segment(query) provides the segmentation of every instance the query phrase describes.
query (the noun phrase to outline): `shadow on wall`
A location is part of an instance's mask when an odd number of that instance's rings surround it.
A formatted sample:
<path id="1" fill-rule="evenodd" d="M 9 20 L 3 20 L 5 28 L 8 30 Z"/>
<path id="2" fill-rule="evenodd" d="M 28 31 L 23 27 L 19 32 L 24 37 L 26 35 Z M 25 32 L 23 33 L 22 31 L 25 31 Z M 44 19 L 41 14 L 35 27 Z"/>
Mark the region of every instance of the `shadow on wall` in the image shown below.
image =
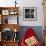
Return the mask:
<path id="1" fill-rule="evenodd" d="M 42 37 L 43 34 L 42 33 L 43 29 L 42 31 L 42 26 L 21 26 L 20 28 L 19 35 L 20 43 L 22 39 L 25 32 L 28 28 L 32 28 L 36 33 L 38 38 L 41 43 L 43 42 L 43 35 Z"/>

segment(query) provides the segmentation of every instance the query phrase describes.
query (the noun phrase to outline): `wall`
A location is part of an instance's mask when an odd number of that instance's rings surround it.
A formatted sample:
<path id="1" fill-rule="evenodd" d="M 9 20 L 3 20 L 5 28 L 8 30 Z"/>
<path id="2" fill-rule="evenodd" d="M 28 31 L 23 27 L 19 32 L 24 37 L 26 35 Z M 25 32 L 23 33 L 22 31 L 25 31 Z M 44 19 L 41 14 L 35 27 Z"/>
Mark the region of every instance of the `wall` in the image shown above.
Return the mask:
<path id="1" fill-rule="evenodd" d="M 42 11 L 43 7 L 42 4 L 42 0 L 38 0 L 32 1 L 34 0 L 27 1 L 25 0 L 21 5 L 24 7 L 36 7 L 37 9 L 37 21 L 24 21 L 23 18 L 23 10 L 22 9 L 23 9 L 22 7 L 20 13 L 21 12 L 20 18 L 18 18 L 22 21 L 20 21 L 20 25 L 25 26 L 42 26 L 43 24 L 43 9 Z"/>
<path id="2" fill-rule="evenodd" d="M 43 24 L 43 18 L 44 20 L 43 16 L 44 18 L 43 13 L 43 9 L 42 2 L 44 1 L 40 0 L 34 0 L 36 1 L 32 0 L 19 0 L 21 1 L 17 0 L 17 4 L 18 2 L 17 6 L 19 6 L 19 10 L 20 12 L 19 13 L 20 17 L 19 18 L 19 22 L 20 26 L 43 26 L 44 22 Z M 24 21 L 23 18 L 23 7 L 36 7 L 37 9 L 37 21 Z M 15 6 L 15 5 L 14 1 L 16 0 L 8 0 L 10 1 L 6 0 L 0 0 L 0 6 L 2 7 L 6 6 L 4 7 Z M 26 23 L 26 24 L 25 25 L 25 23 Z"/>

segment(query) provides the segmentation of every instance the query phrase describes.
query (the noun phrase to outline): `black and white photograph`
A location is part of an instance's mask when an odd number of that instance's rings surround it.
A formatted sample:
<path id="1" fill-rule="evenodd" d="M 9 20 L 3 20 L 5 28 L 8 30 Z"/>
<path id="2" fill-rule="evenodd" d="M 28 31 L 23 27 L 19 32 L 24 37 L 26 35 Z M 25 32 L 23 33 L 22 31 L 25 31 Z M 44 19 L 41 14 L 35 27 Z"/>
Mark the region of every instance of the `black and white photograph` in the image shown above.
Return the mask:
<path id="1" fill-rule="evenodd" d="M 36 11 L 36 7 L 24 7 L 23 11 L 24 9 L 24 20 L 36 20 L 37 17 L 35 16 L 37 15 Z"/>

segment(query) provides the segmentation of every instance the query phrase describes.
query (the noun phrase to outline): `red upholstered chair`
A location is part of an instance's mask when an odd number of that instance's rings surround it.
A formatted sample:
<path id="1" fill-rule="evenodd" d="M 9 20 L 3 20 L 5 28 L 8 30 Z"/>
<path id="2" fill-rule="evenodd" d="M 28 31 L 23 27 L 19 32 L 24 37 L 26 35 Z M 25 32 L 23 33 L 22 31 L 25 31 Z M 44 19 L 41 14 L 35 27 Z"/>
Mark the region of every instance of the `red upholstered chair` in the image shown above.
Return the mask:
<path id="1" fill-rule="evenodd" d="M 37 37 L 36 33 L 34 32 L 32 28 L 28 28 L 25 33 L 23 38 L 22 39 L 21 46 L 27 46 L 26 42 L 24 41 L 27 39 L 33 36 L 37 39 L 36 37 Z M 41 45 L 38 40 L 36 41 L 38 41 L 36 45 L 33 46 L 41 46 Z"/>

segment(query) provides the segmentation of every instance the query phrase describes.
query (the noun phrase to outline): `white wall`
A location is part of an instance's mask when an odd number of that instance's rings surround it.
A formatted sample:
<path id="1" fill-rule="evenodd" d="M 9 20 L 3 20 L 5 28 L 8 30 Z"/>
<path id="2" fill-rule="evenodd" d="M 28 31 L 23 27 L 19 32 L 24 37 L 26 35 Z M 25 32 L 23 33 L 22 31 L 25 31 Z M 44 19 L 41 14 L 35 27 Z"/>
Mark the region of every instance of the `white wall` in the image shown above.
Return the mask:
<path id="1" fill-rule="evenodd" d="M 44 19 L 43 13 L 43 9 L 42 2 L 44 1 L 40 0 L 17 0 L 17 4 L 18 2 L 17 6 L 19 7 L 19 12 L 20 10 L 19 14 L 20 12 L 19 16 L 20 14 L 19 18 L 19 22 L 20 26 L 43 26 L 44 22 L 43 24 L 43 17 Z M 23 7 L 36 7 L 37 9 L 37 21 L 24 21 L 23 18 Z M 16 0 L 8 0 L 10 1 L 6 0 L 0 0 L 0 6 L 2 7 L 6 6 L 5 7 L 9 6 L 7 7 L 11 6 L 15 6 L 15 5 L 14 1 Z"/>
<path id="2" fill-rule="evenodd" d="M 19 19 L 22 20 L 20 21 L 20 25 L 25 26 L 25 25 L 28 26 L 43 26 L 43 11 L 42 0 L 34 0 L 36 1 L 32 0 L 26 0 L 22 2 L 21 5 L 22 6 L 21 9 L 20 14 L 21 12 L 20 17 Z M 23 7 L 36 7 L 37 9 L 37 21 L 24 21 L 23 18 L 23 9 L 22 11 Z"/>

